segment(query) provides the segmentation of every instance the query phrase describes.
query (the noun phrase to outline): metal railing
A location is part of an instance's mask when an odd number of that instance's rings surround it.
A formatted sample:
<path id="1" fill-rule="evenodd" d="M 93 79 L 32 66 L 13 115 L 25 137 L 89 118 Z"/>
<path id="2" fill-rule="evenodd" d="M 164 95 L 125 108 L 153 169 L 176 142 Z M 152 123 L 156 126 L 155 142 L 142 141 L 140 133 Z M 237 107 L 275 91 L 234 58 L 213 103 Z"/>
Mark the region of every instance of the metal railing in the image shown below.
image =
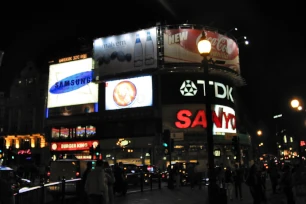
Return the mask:
<path id="1" fill-rule="evenodd" d="M 64 179 L 57 182 L 48 183 L 33 187 L 20 189 L 19 192 L 14 194 L 14 204 L 51 204 L 55 203 L 60 204 L 65 204 L 68 199 L 80 200 L 83 194 L 81 187 L 81 178 L 68 180 Z M 129 174 L 126 176 L 127 188 L 127 194 L 132 193 L 143 192 L 148 190 L 161 189 L 162 187 L 161 174 L 144 173 L 140 172 L 141 173 Z"/>

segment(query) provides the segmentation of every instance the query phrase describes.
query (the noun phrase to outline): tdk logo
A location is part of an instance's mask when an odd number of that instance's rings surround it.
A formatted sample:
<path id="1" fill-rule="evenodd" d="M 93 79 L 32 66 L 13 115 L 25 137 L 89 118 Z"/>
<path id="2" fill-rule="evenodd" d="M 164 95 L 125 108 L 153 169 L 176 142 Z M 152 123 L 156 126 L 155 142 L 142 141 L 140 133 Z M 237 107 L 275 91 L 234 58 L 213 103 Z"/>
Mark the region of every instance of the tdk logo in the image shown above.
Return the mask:
<path id="1" fill-rule="evenodd" d="M 198 90 L 197 86 L 196 84 L 201 84 L 203 87 L 203 96 L 206 96 L 205 81 L 203 80 L 199 80 L 195 81 L 198 82 L 195 84 L 193 81 L 189 80 L 185 80 L 182 84 L 180 88 L 180 93 L 181 91 L 182 96 L 194 96 L 197 94 Z M 231 100 L 229 101 L 234 102 L 234 100 L 232 96 L 232 92 L 233 88 L 218 82 L 209 81 L 209 85 L 213 86 L 214 90 L 214 96 L 217 98 Z"/>
<path id="2" fill-rule="evenodd" d="M 185 80 L 182 84 L 180 88 L 180 91 L 183 96 L 192 96 L 196 95 L 197 91 L 197 88 L 195 84 L 190 80 Z"/>
<path id="3" fill-rule="evenodd" d="M 78 89 L 86 85 L 92 81 L 92 71 L 85 71 L 87 72 L 82 72 L 65 78 L 57 82 L 50 88 L 49 92 L 53 94 L 60 94 L 70 92 Z"/>

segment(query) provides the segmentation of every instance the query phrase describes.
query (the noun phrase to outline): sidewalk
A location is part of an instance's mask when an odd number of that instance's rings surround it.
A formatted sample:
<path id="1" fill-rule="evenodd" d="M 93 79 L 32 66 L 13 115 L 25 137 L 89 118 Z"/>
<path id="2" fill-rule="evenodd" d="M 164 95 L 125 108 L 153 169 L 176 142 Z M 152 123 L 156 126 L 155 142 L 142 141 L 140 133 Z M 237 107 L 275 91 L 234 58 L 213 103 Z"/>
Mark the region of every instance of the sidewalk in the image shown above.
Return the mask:
<path id="1" fill-rule="evenodd" d="M 164 204 L 208 204 L 207 197 L 207 186 L 203 186 L 201 190 L 196 188 L 192 191 L 190 187 L 186 186 L 179 189 L 170 190 L 166 187 L 164 187 L 160 190 L 145 191 L 144 193 L 139 192 L 131 193 L 125 196 L 117 197 L 115 199 L 115 203 L 126 204 L 157 204 L 155 203 Z M 249 189 L 245 184 L 242 184 L 243 200 L 241 201 L 235 199 L 235 193 L 233 190 L 233 195 L 234 201 L 229 201 L 228 197 L 228 204 L 252 204 L 253 200 L 250 194 Z"/>

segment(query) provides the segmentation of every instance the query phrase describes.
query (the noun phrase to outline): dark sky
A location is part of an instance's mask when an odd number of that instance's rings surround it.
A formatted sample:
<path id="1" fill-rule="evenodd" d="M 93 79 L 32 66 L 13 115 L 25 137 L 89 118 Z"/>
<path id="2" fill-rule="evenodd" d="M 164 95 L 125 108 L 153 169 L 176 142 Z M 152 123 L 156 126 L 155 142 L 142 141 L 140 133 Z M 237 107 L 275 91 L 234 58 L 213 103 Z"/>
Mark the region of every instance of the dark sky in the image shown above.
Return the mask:
<path id="1" fill-rule="evenodd" d="M 267 118 L 271 119 L 273 114 L 281 112 L 288 108 L 288 101 L 291 96 L 304 94 L 306 86 L 305 73 L 306 45 L 303 30 L 305 23 L 305 13 L 303 4 L 296 0 L 289 1 L 284 4 L 277 2 L 247 0 L 230 1 L 168 0 L 149 0 L 145 1 L 136 0 L 132 1 L 110 1 L 114 3 L 101 1 L 101 5 L 89 5 L 81 2 L 70 5 L 46 5 L 42 8 L 29 5 L 25 5 L 24 10 L 16 16 L 7 16 L 0 19 L 0 49 L 5 51 L 4 61 L 0 73 L 0 89 L 6 89 L 11 82 L 13 77 L 17 74 L 28 59 L 41 59 L 61 49 L 67 49 L 73 45 L 78 37 L 85 37 L 89 39 L 132 31 L 153 26 L 157 21 L 169 24 L 182 23 L 198 24 L 211 26 L 224 30 L 229 30 L 234 27 L 238 27 L 239 31 L 231 33 L 237 38 L 247 35 L 251 44 L 247 47 L 240 45 L 240 52 L 241 74 L 246 79 L 247 85 L 242 90 L 245 101 L 255 121 Z"/>

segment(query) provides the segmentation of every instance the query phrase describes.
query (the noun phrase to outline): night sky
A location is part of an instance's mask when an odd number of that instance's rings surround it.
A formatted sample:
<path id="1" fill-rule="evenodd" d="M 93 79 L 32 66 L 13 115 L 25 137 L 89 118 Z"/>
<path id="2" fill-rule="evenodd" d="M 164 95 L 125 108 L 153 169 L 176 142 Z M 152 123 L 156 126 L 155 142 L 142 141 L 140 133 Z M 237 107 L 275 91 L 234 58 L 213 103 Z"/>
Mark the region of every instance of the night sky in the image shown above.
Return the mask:
<path id="1" fill-rule="evenodd" d="M 302 96 L 306 101 L 305 87 L 306 89 L 305 70 L 306 49 L 305 36 L 302 30 L 305 24 L 305 14 L 303 2 L 295 0 L 288 1 L 285 5 L 280 2 L 258 1 L 253 0 L 245 1 L 241 0 L 235 1 L 209 1 L 189 0 L 185 1 L 171 0 L 152 0 L 144 1 L 136 0 L 134 1 L 119 1 L 97 5 L 52 5 L 52 7 L 33 8 L 25 9 L 18 18 L 5 17 L 0 20 L 1 29 L 0 36 L 0 49 L 5 51 L 4 60 L 0 72 L 0 90 L 7 90 L 13 78 L 24 66 L 26 61 L 30 59 L 38 60 L 39 63 L 47 62 L 59 50 L 71 50 L 79 37 L 86 37 L 90 42 L 94 38 L 123 33 L 153 26 L 158 22 L 165 24 L 187 23 L 205 25 L 227 30 L 237 27 L 238 31 L 231 32 L 236 38 L 247 36 L 250 42 L 247 47 L 242 44 L 239 45 L 240 51 L 241 75 L 246 79 L 247 85 L 241 91 L 244 100 L 252 118 L 257 125 L 259 121 L 270 122 L 274 114 L 288 111 L 288 100 L 294 96 Z"/>

